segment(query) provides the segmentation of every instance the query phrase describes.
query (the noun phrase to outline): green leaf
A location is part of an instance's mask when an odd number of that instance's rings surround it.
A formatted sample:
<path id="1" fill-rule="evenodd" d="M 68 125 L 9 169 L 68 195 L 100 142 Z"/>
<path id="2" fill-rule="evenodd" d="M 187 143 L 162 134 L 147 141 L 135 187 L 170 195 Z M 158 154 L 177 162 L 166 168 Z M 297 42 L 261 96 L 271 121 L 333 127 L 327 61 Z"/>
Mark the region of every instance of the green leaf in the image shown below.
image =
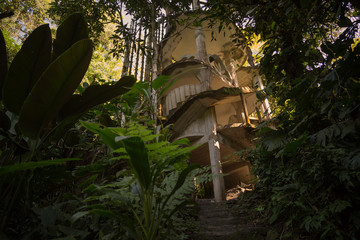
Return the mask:
<path id="1" fill-rule="evenodd" d="M 191 164 L 185 169 L 181 172 L 173 189 L 166 199 L 163 203 L 163 208 L 164 208 L 168 201 L 175 193 L 184 183 L 186 179 L 186 178 L 190 172 L 198 168 L 200 168 L 200 165 L 196 164 Z"/>
<path id="2" fill-rule="evenodd" d="M 175 141 L 170 144 L 172 145 L 190 145 L 190 140 L 187 138 L 180 138 L 182 139 L 175 140 Z"/>
<path id="3" fill-rule="evenodd" d="M 91 176 L 83 182 L 79 184 L 78 185 L 79 188 L 83 188 L 87 187 L 91 184 L 97 179 L 98 175 L 99 174 L 95 174 Z"/>
<path id="4" fill-rule="evenodd" d="M 7 56 L 5 40 L 2 32 L 0 28 L 0 101 L 2 98 L 2 89 L 8 69 L 7 62 Z"/>
<path id="5" fill-rule="evenodd" d="M 63 159 L 59 159 L 42 161 L 34 162 L 27 162 L 16 164 L 5 166 L 0 168 L 0 176 L 18 171 L 22 171 L 27 170 L 54 165 L 62 164 L 69 161 L 73 161 L 82 160 L 78 158 L 65 158 Z"/>
<path id="6" fill-rule="evenodd" d="M 126 93 L 122 96 L 122 100 L 128 103 L 129 106 L 134 107 L 137 103 L 141 96 L 142 90 L 143 89 L 148 89 L 149 87 L 149 83 L 147 82 L 137 82 L 132 86 L 130 91 Z"/>
<path id="7" fill-rule="evenodd" d="M 87 69 L 91 59 L 92 53 L 92 42 L 88 39 L 84 39 L 76 43 L 69 49 L 54 61 L 50 65 L 45 71 L 33 88 L 30 94 L 26 99 L 21 109 L 19 121 L 19 126 L 23 134 L 31 138 L 35 138 L 39 136 L 40 131 L 49 124 L 50 121 L 54 119 L 63 105 L 72 95 L 74 91 L 80 83 Z"/>
<path id="8" fill-rule="evenodd" d="M 101 137 L 105 144 L 115 150 L 121 147 L 122 147 L 122 143 L 119 143 L 115 141 L 115 139 L 117 136 L 117 134 L 112 131 L 112 129 L 104 127 L 101 125 L 96 123 L 86 122 L 81 122 L 83 121 L 79 122 L 86 128 L 91 131 L 97 134 Z"/>
<path id="9" fill-rule="evenodd" d="M 176 184 L 173 189 L 170 195 L 172 195 L 183 185 L 188 174 L 192 171 L 198 168 L 200 168 L 200 165 L 196 164 L 192 164 L 187 167 L 187 168 L 182 171 L 177 180 Z"/>
<path id="10" fill-rule="evenodd" d="M 87 25 L 81 13 L 74 13 L 64 20 L 57 30 L 56 37 L 53 44 L 53 61 L 73 45 L 80 40 L 88 38 L 88 32 Z"/>
<path id="11" fill-rule="evenodd" d="M 71 218 L 71 223 L 74 223 L 75 222 L 82 217 L 87 215 L 91 212 L 89 211 L 80 211 L 82 212 L 78 212 L 74 214 Z"/>
<path id="12" fill-rule="evenodd" d="M 337 200 L 331 204 L 329 208 L 332 213 L 337 213 L 341 212 L 348 207 L 351 207 L 351 203 L 347 201 L 341 200 Z"/>
<path id="13" fill-rule="evenodd" d="M 284 147 L 281 152 L 280 150 L 279 153 L 275 156 L 278 157 L 282 155 L 289 155 L 297 153 L 298 150 L 303 144 L 307 139 L 307 134 L 303 134 L 305 135 L 302 135 L 297 139 L 291 142 L 286 143 L 285 147 Z"/>
<path id="14" fill-rule="evenodd" d="M 140 184 L 145 190 L 148 190 L 150 185 L 151 178 L 149 161 L 148 156 L 148 151 L 146 148 L 144 143 L 140 137 L 131 137 L 120 140 L 124 143 L 125 148 L 127 152 L 130 156 L 130 158 L 128 162 L 134 172 L 134 173 Z"/>
<path id="15" fill-rule="evenodd" d="M 164 85 L 163 86 L 159 92 L 158 97 L 162 97 L 165 92 L 172 86 L 180 79 L 179 77 L 175 76 L 176 77 L 172 77 L 169 82 L 169 79 L 166 79 L 167 83 Z"/>
<path id="16" fill-rule="evenodd" d="M 263 138 L 263 143 L 266 148 L 268 151 L 272 151 L 279 148 L 284 146 L 287 143 L 288 139 L 287 139 L 285 134 L 279 131 L 273 131 L 271 135 L 269 134 Z"/>
<path id="17" fill-rule="evenodd" d="M 168 81 L 170 77 L 168 76 L 161 75 L 159 76 L 155 79 L 153 80 L 152 85 L 153 89 L 156 90 L 157 90 L 165 85 Z"/>
<path id="18" fill-rule="evenodd" d="M 82 95 L 73 95 L 67 103 L 63 107 L 61 111 L 61 117 L 64 118 L 74 115 L 80 114 L 86 112 L 91 108 L 95 106 L 106 102 L 130 90 L 130 88 L 137 80 L 132 76 L 125 76 L 120 79 L 116 84 L 111 86 L 109 85 L 96 85 L 90 86 L 84 91 Z"/>
<path id="19" fill-rule="evenodd" d="M 24 42 L 20 50 L 15 57 L 9 69 L 2 91 L 3 101 L 6 108 L 10 111 L 19 115 L 22 106 L 25 100 L 43 72 L 49 66 L 51 55 L 51 32 L 47 23 L 35 29 Z"/>

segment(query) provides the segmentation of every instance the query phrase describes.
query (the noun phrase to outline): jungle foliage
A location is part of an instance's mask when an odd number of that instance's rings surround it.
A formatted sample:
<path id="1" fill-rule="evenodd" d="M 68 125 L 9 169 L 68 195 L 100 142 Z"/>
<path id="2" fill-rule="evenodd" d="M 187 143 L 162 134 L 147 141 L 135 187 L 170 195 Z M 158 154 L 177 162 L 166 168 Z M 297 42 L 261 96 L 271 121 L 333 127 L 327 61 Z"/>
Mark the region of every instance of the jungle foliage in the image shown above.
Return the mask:
<path id="1" fill-rule="evenodd" d="M 106 233 L 112 239 L 180 239 L 181 229 L 173 228 L 179 210 L 191 202 L 186 195 L 193 192 L 192 180 L 200 171 L 191 172 L 200 167 L 194 164 L 187 166 L 186 162 L 190 153 L 196 147 L 183 147 L 190 144 L 188 140 L 184 139 L 171 143 L 166 140 L 166 133 L 169 129 L 164 129 L 162 134 L 155 134 L 148 127 L 133 123 L 126 128 L 107 128 L 99 124 L 88 122 L 82 122 L 83 126 L 100 136 L 106 145 L 113 149 L 113 156 L 109 161 L 117 162 L 126 160 L 129 170 L 122 169 L 116 173 L 112 182 L 103 182 L 86 186 L 83 191 L 88 196 L 83 200 L 87 210 L 76 213 L 72 219 L 77 219 L 88 214 L 93 214 L 106 217 L 116 222 L 119 228 Z"/>
<path id="2" fill-rule="evenodd" d="M 191 149 L 180 147 L 187 142 L 168 143 L 168 129 L 154 124 L 149 118 L 157 112 L 150 101 L 153 88 L 161 95 L 161 85 L 166 76 L 152 82 L 137 83 L 125 94 L 135 82 L 134 78 L 126 77 L 115 83 L 102 85 L 100 80 L 90 79 L 97 74 L 90 71 L 86 84 L 80 84 L 92 57 L 93 44 L 88 36 L 86 27 L 90 26 L 90 36 L 97 42 L 106 22 L 111 20 L 116 26 L 113 46 L 119 53 L 123 53 L 128 27 L 122 22 L 121 9 L 125 6 L 144 26 L 151 27 L 152 19 L 163 17 L 162 8 L 174 13 L 189 9 L 189 1 L 154 1 L 153 7 L 144 1 L 94 1 L 54 1 L 50 13 L 57 14 L 63 23 L 59 26 L 54 42 L 48 25 L 41 25 L 27 37 L 33 27 L 26 28 L 25 40 L 21 48 L 9 36 L 12 30 L 7 29 L 0 36 L 0 83 L 1 89 L 0 136 L 0 214 L 1 218 L 0 237 L 7 239 L 163 239 L 173 235 L 175 239 L 184 238 L 177 210 L 184 205 L 192 189 L 191 178 L 201 171 L 188 166 L 185 160 Z M 360 231 L 360 170 L 360 98 L 360 46 L 359 42 L 360 6 L 359 1 L 259 0 L 217 1 L 207 0 L 206 7 L 213 21 L 221 21 L 224 28 L 230 20 L 241 28 L 234 38 L 235 42 L 243 46 L 259 39 L 264 43 L 260 57 L 261 73 L 267 86 L 259 96 L 266 96 L 276 103 L 276 114 L 273 119 L 259 126 L 257 148 L 247 153 L 259 178 L 255 191 L 262 192 L 268 203 L 266 209 L 270 223 L 280 226 L 277 239 L 356 239 Z M 6 1 L 6 7 L 31 5 L 30 9 L 37 9 L 36 1 Z M 78 14 L 66 16 L 75 11 L 83 12 L 88 23 Z M 27 16 L 33 16 L 31 11 L 26 11 Z M 120 106 L 122 115 L 117 112 Z"/>
<path id="3" fill-rule="evenodd" d="M 12 229 L 16 232 L 31 214 L 31 208 L 40 202 L 43 193 L 49 191 L 48 187 L 68 177 L 63 164 L 69 161 L 80 160 L 80 158 L 63 157 L 64 154 L 57 152 L 56 142 L 64 140 L 63 136 L 81 115 L 92 108 L 124 93 L 135 83 L 135 78 L 128 76 L 124 77 L 112 85 L 103 85 L 89 86 L 79 94 L 75 93 L 90 63 L 92 54 L 92 42 L 87 35 L 87 26 L 81 14 L 72 14 L 58 28 L 55 41 L 52 40 L 50 28 L 47 24 L 39 26 L 28 36 L 8 68 L 7 54 L 4 36 L 0 34 L 0 52 L 1 66 L 0 71 L 1 101 L 0 123 L 1 143 L 0 157 L 1 161 L 0 181 L 1 193 L 1 231 Z M 48 168 L 49 172 L 36 169 L 60 164 L 61 171 L 56 173 L 60 167 Z M 16 216 L 25 216 L 20 219 Z M 63 175 L 58 175 L 62 171 Z"/>
<path id="4" fill-rule="evenodd" d="M 263 42 L 262 57 L 260 61 L 261 71 L 267 86 L 265 93 L 277 103 L 279 114 L 259 127 L 258 143 L 256 149 L 249 153 L 255 172 L 259 176 L 258 191 L 262 191 L 268 200 L 269 219 L 271 223 L 282 223 L 282 229 L 278 237 L 293 239 L 304 235 L 316 239 L 356 239 L 360 232 L 360 197 L 359 193 L 360 179 L 360 94 L 360 46 L 356 37 L 359 37 L 360 11 L 359 1 L 280 1 L 223 1 L 219 2 L 207 1 L 214 11 L 213 18 L 230 19 L 243 28 L 233 40 L 240 44 L 251 43 L 256 35 Z"/>
<path id="5" fill-rule="evenodd" d="M 53 41 L 48 24 L 42 25 L 31 32 L 13 58 L 9 58 L 5 38 L 0 34 L 1 117 L 0 180 L 0 212 L 1 220 L 0 237 L 6 239 L 161 239 L 169 235 L 175 239 L 184 238 L 184 221 L 178 216 L 181 208 L 191 203 L 193 188 L 193 181 L 195 174 L 199 183 L 210 180 L 211 176 L 195 165 L 189 165 L 186 161 L 190 152 L 195 147 L 184 147 L 190 143 L 186 140 L 171 143 L 167 141 L 169 129 L 161 126 L 156 126 L 149 116 L 154 115 L 157 111 L 150 102 L 152 89 L 161 94 L 164 90 L 160 88 L 169 78 L 160 76 L 152 82 L 135 83 L 136 79 L 131 76 L 122 77 L 119 81 L 108 81 L 102 77 L 105 75 L 94 68 L 88 69 L 92 58 L 93 44 L 88 36 L 87 23 L 81 14 L 75 13 L 64 19 L 56 31 L 56 37 Z M 109 73 L 108 79 L 115 78 Z M 102 46 L 97 44 L 96 50 Z M 119 115 L 119 107 L 123 111 Z"/>

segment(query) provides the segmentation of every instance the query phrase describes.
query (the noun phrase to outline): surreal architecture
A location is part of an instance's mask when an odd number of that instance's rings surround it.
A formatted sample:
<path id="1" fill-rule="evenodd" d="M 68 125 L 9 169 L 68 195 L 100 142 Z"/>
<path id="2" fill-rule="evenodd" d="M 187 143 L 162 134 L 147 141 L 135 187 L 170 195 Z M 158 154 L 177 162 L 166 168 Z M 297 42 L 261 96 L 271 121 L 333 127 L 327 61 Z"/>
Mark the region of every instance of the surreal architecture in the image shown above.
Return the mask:
<path id="1" fill-rule="evenodd" d="M 236 26 L 228 27 L 219 32 L 217 26 L 209 28 L 206 21 L 194 28 L 194 19 L 186 15 L 180 15 L 173 20 L 166 35 L 160 45 L 160 69 L 163 69 L 161 74 L 170 76 L 170 80 L 176 80 L 166 91 L 160 100 L 160 113 L 166 120 L 166 124 L 173 124 L 173 139 L 188 138 L 192 144 L 201 145 L 192 153 L 190 161 L 204 165 L 211 165 L 211 169 L 214 176 L 213 183 L 214 196 L 216 201 L 221 201 L 225 199 L 225 189 L 233 187 L 241 182 L 248 183 L 255 177 L 250 174 L 248 162 L 237 158 L 233 153 L 253 146 L 252 140 L 255 126 L 264 118 L 268 118 L 270 111 L 267 100 L 260 102 L 256 96 L 256 91 L 263 86 L 257 68 L 254 66 L 250 48 L 246 47 L 242 48 L 232 42 L 231 35 L 235 33 Z"/>
<path id="2" fill-rule="evenodd" d="M 256 95 L 257 91 L 264 88 L 259 73 L 258 67 L 254 65 L 251 49 L 245 44 L 234 43 L 232 37 L 238 29 L 235 25 L 229 24 L 219 31 L 219 25 L 213 24 L 210 28 L 209 21 L 203 20 L 206 13 L 198 14 L 192 12 L 174 15 L 169 10 L 158 28 L 149 31 L 145 29 L 143 45 L 152 50 L 144 62 L 145 53 L 139 60 L 140 41 L 133 41 L 133 46 L 128 46 L 124 60 L 123 75 L 134 75 L 141 81 L 153 79 L 160 75 L 170 76 L 169 84 L 160 99 L 154 98 L 157 102 L 158 113 L 166 125 L 173 124 L 172 140 L 187 138 L 195 145 L 200 146 L 192 152 L 190 162 L 210 166 L 214 177 L 213 182 L 213 190 L 216 201 L 221 201 L 225 199 L 225 190 L 234 187 L 242 182 L 247 183 L 254 179 L 250 172 L 248 161 L 239 158 L 234 153 L 253 146 L 254 130 L 259 123 L 266 118 L 271 118 L 268 100 L 259 101 Z M 200 3 L 195 0 L 193 8 L 197 13 L 201 13 L 195 5 Z M 137 48 L 137 54 L 133 53 Z"/>

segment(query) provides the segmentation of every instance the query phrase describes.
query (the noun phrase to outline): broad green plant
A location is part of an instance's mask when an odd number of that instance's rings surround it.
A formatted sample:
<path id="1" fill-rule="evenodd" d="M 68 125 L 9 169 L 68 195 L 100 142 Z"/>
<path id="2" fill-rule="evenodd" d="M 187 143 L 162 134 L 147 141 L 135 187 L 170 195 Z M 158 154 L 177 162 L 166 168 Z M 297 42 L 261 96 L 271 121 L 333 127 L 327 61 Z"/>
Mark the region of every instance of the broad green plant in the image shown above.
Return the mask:
<path id="1" fill-rule="evenodd" d="M 37 155 L 41 148 L 45 149 L 50 146 L 49 137 L 55 133 L 62 132 L 67 125 L 74 122 L 84 113 L 93 107 L 103 103 L 126 92 L 136 81 L 134 77 L 127 76 L 122 78 L 113 85 L 88 86 L 81 94 L 74 94 L 82 80 L 92 58 L 93 45 L 88 36 L 87 26 L 81 14 L 72 14 L 57 29 L 56 38 L 52 40 L 51 31 L 48 24 L 41 25 L 29 35 L 14 58 L 9 68 L 7 62 L 7 55 L 4 37 L 0 32 L 0 131 L 1 150 L 0 159 L 0 192 L 1 206 L 0 211 L 1 219 L 0 232 L 5 227 L 14 207 L 18 204 L 23 204 L 22 200 L 28 199 L 31 191 L 30 183 L 33 176 L 33 170 L 40 167 L 62 164 L 73 159 L 41 160 Z M 28 208 L 31 203 L 25 201 Z M 20 197 L 21 192 L 25 193 Z"/>
<path id="2" fill-rule="evenodd" d="M 155 120 L 159 120 L 158 107 L 158 102 L 165 92 L 169 88 L 177 81 L 178 77 L 172 77 L 163 75 L 157 76 L 157 78 L 150 82 L 149 81 L 139 82 L 135 83 L 131 88 L 131 90 L 122 96 L 120 104 L 121 110 L 125 117 L 125 123 L 138 120 L 140 118 L 146 116 L 156 116 Z"/>
<path id="3" fill-rule="evenodd" d="M 184 186 L 187 186 L 187 193 L 192 190 L 190 184 L 193 180 L 188 175 L 200 166 L 193 164 L 189 165 L 185 162 L 190 153 L 195 147 L 180 147 L 190 143 L 185 139 L 170 144 L 162 134 L 154 134 L 143 125 L 133 125 L 128 128 L 108 128 L 99 124 L 87 122 L 82 122 L 83 126 L 100 136 L 106 145 L 113 149 L 114 159 L 118 161 L 125 160 L 130 170 L 127 174 L 123 172 L 117 174 L 118 178 L 115 182 L 103 184 L 92 184 L 85 189 L 85 193 L 89 195 L 85 202 L 89 203 L 88 210 L 79 212 L 74 215 L 74 220 L 91 213 L 109 217 L 119 222 L 127 234 L 134 239 L 163 239 L 171 229 L 171 221 L 181 207 L 185 206 L 190 201 L 184 195 Z"/>
<path id="4" fill-rule="evenodd" d="M 239 26 L 244 26 L 234 40 L 241 44 L 248 44 L 256 34 L 263 43 L 260 64 L 260 71 L 267 86 L 265 90 L 269 97 L 275 100 L 279 109 L 271 123 L 276 123 L 276 129 L 269 128 L 269 122 L 259 126 L 261 134 L 256 149 L 247 155 L 255 169 L 255 174 L 260 177 L 256 188 L 263 192 L 269 202 L 270 222 L 282 226 L 281 235 L 288 239 L 297 239 L 296 235 L 309 235 L 309 239 L 357 239 L 360 231 L 360 198 L 359 194 L 360 178 L 360 104 L 360 47 L 358 42 L 360 2 L 352 0 L 334 1 L 292 1 L 286 0 L 264 1 L 260 4 L 256 1 L 241 1 L 227 5 L 217 1 L 207 1 L 214 13 L 212 20 L 218 18 L 235 20 Z"/>

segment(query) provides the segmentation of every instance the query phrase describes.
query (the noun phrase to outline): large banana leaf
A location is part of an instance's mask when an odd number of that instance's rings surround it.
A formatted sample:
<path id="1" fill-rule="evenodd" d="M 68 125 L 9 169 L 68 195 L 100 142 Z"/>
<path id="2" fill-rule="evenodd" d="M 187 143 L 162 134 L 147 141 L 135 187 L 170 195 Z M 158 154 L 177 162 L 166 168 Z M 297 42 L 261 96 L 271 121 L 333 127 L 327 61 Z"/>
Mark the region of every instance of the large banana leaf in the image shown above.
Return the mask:
<path id="1" fill-rule="evenodd" d="M 2 91 L 4 106 L 10 111 L 19 114 L 24 101 L 44 70 L 47 68 L 50 62 L 51 54 L 51 32 L 47 23 L 35 29 L 24 42 L 22 47 L 15 57 L 9 69 Z"/>
<path id="2" fill-rule="evenodd" d="M 120 148 L 124 145 L 121 143 L 116 141 L 115 139 L 118 135 L 113 131 L 109 128 L 102 128 L 104 127 L 96 123 L 86 122 L 81 122 L 83 121 L 79 122 L 86 128 L 91 131 L 97 134 L 101 137 L 105 144 L 115 150 L 116 149 Z"/>
<path id="3" fill-rule="evenodd" d="M 1 30 L 0 31 L 0 101 L 2 98 L 2 91 L 3 83 L 4 83 L 8 68 L 7 65 L 7 57 L 5 40 Z"/>
<path id="4" fill-rule="evenodd" d="M 145 91 L 150 88 L 150 86 L 148 82 L 137 82 L 131 87 L 130 91 L 122 95 L 122 100 L 126 102 L 131 107 L 135 107 L 142 95 L 145 88 Z"/>
<path id="5" fill-rule="evenodd" d="M 36 84 L 29 95 L 26 99 L 21 110 L 18 124 L 23 134 L 31 138 L 36 138 L 42 129 L 47 126 L 52 119 L 56 116 L 65 102 L 69 100 L 75 90 L 80 83 L 87 69 L 91 59 L 92 53 L 92 42 L 88 38 L 77 42 L 50 64 Z"/>
<path id="6" fill-rule="evenodd" d="M 54 60 L 69 48 L 75 43 L 80 40 L 88 38 L 88 32 L 87 25 L 81 13 L 74 13 L 64 20 L 57 30 L 56 37 L 53 44 L 53 60 Z"/>
<path id="7" fill-rule="evenodd" d="M 96 85 L 90 86 L 84 91 L 82 95 L 73 95 L 67 103 L 63 107 L 61 111 L 61 118 L 63 119 L 67 117 L 83 113 L 89 110 L 90 108 L 108 101 L 115 97 L 116 97 L 130 90 L 130 88 L 137 80 L 132 76 L 125 76 L 120 79 L 116 84 L 111 86 L 109 85 Z"/>
<path id="8" fill-rule="evenodd" d="M 148 156 L 148 150 L 147 150 L 143 141 L 140 137 L 125 137 L 120 141 L 124 143 L 124 145 L 126 150 L 130 157 L 128 161 L 129 164 L 134 172 L 134 173 L 140 184 L 143 188 L 145 190 L 150 190 L 151 184 L 151 174 L 149 161 Z"/>

